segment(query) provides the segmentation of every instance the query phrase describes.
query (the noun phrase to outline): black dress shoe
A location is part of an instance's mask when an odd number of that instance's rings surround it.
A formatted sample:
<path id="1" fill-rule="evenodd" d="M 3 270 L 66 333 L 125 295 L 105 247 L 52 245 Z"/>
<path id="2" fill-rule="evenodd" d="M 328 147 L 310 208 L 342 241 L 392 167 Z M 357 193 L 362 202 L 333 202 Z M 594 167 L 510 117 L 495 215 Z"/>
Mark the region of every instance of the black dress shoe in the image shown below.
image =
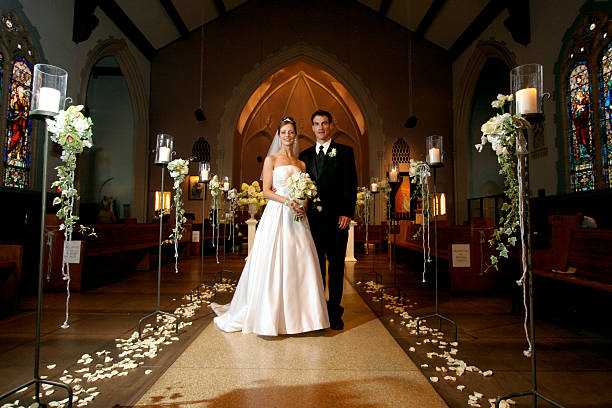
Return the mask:
<path id="1" fill-rule="evenodd" d="M 333 330 L 343 330 L 344 326 L 344 324 L 341 318 L 337 318 L 339 319 L 332 321 L 334 322 L 330 322 L 330 328 Z"/>

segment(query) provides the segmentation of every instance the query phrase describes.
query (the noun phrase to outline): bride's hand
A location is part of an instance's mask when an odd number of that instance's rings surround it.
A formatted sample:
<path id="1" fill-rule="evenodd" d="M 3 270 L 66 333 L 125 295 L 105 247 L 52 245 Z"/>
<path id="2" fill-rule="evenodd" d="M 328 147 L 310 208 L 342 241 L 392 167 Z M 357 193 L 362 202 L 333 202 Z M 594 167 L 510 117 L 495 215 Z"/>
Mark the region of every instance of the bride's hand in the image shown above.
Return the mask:
<path id="1" fill-rule="evenodd" d="M 291 201 L 290 203 L 290 207 L 294 213 L 301 217 L 303 217 L 306 215 L 306 211 L 304 207 L 298 203 L 294 201 Z"/>

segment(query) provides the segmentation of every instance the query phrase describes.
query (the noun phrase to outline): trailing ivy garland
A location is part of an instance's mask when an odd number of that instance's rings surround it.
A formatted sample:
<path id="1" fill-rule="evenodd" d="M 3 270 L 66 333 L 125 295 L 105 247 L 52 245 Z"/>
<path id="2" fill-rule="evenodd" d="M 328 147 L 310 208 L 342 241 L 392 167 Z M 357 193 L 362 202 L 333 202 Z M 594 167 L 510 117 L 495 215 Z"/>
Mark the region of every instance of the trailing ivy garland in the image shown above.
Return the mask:
<path id="1" fill-rule="evenodd" d="M 62 164 L 56 167 L 58 180 L 51 184 L 57 189 L 61 196 L 54 198 L 53 204 L 61 206 L 56 215 L 62 221 L 58 229 L 64 231 L 65 243 L 70 244 L 75 226 L 83 235 L 96 235 L 93 230 L 78 223 L 79 217 L 74 214 L 74 202 L 80 198 L 74 184 L 74 174 L 77 164 L 77 155 L 83 152 L 84 147 L 90 148 L 93 146 L 92 137 L 93 133 L 92 128 L 93 124 L 91 120 L 82 113 L 83 105 L 71 106 L 65 110 L 61 110 L 55 118 L 46 120 L 47 127 L 51 140 L 60 145 L 62 149 L 61 158 Z M 69 327 L 68 322 L 69 318 L 70 276 L 69 264 L 62 259 L 62 278 L 67 281 L 66 318 L 61 327 L 65 328 Z"/>
<path id="2" fill-rule="evenodd" d="M 414 236 L 415 239 L 420 232 L 422 236 L 423 254 L 423 267 L 422 282 L 426 282 L 425 276 L 427 263 L 431 262 L 430 249 L 430 196 L 429 185 L 430 169 L 428 164 L 424 162 L 411 159 L 410 161 L 409 176 L 411 180 L 415 185 L 415 190 L 411 197 L 412 200 L 422 199 L 422 208 L 421 206 L 422 222 L 421 227 Z"/>
<path id="3" fill-rule="evenodd" d="M 517 138 L 522 130 L 528 128 L 529 124 L 520 114 L 514 115 L 504 112 L 505 103 L 513 100 L 513 96 L 499 94 L 496 100 L 492 102 L 492 107 L 500 109 L 502 113 L 495 116 L 482 125 L 481 130 L 483 134 L 481 138 L 481 143 L 474 146 L 480 153 L 484 145 L 490 143 L 497 156 L 499 167 L 499 174 L 503 176 L 505 188 L 504 193 L 507 199 L 502 206 L 503 215 L 500 221 L 501 225 L 494 231 L 493 236 L 489 243 L 497 253 L 490 256 L 491 266 L 498 270 L 499 257 L 508 258 L 510 248 L 516 245 L 517 240 L 516 233 L 520 223 L 519 210 L 519 184 L 517 172 L 518 159 L 516 153 Z"/>
<path id="4" fill-rule="evenodd" d="M 175 252 L 175 272 L 178 273 L 178 243 L 181 238 L 184 231 L 184 224 L 186 221 L 185 212 L 182 199 L 182 184 L 189 171 L 189 160 L 180 159 L 176 159 L 168 163 L 168 170 L 171 176 L 174 180 L 173 186 L 174 194 L 173 198 L 175 210 L 175 225 L 168 240 L 164 241 L 166 243 L 174 242 Z"/>

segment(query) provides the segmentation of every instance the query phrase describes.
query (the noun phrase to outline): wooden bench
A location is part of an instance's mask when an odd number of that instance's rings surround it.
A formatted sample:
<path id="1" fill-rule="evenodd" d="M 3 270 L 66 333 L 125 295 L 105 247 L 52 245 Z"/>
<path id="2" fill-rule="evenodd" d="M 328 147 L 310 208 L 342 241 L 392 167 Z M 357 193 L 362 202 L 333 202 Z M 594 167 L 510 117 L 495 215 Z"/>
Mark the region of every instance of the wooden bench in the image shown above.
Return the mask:
<path id="1" fill-rule="evenodd" d="M 149 259 L 157 256 L 157 250 L 159 243 L 159 223 L 137 224 L 98 224 L 90 225 L 96 232 L 97 236 L 80 237 L 75 234 L 74 240 L 82 239 L 80 263 L 70 263 L 71 289 L 80 290 L 87 286 L 95 286 L 113 278 L 136 269 L 149 269 Z M 62 232 L 58 230 L 56 216 L 49 216 L 46 224 L 48 233 L 52 234 L 52 238 L 46 247 L 44 265 L 48 265 L 49 280 L 45 280 L 45 287 L 54 290 L 60 290 L 66 287 L 61 273 L 62 267 L 64 237 Z M 192 224 L 185 224 L 185 230 L 180 241 L 181 251 L 191 240 Z M 165 223 L 162 227 L 162 236 L 164 240 L 169 238 L 174 224 Z M 174 255 L 173 243 L 167 243 L 163 245 L 165 255 Z"/>
<path id="2" fill-rule="evenodd" d="M 554 216 L 550 218 L 552 225 L 552 237 L 550 249 L 534 251 L 532 256 L 533 264 L 533 274 L 539 276 L 606 291 L 612 292 L 612 229 L 600 229 L 578 228 L 573 216 Z M 575 272 L 569 273 L 574 268 Z"/>
<path id="3" fill-rule="evenodd" d="M 16 313 L 18 309 L 21 281 L 22 268 L 23 248 L 21 245 L 0 245 L 0 315 L 6 315 Z"/>

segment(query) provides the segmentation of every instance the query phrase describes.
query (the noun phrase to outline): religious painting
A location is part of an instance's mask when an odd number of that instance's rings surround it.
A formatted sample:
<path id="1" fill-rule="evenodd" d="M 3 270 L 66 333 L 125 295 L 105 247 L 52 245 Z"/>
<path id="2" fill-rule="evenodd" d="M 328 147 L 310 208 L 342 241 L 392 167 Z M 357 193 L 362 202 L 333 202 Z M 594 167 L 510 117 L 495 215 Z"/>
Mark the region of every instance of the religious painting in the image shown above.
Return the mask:
<path id="1" fill-rule="evenodd" d="M 592 190 L 595 188 L 594 169 L 595 155 L 593 141 L 592 106 L 591 95 L 591 83 L 588 64 L 585 60 L 576 64 L 569 74 L 569 87 L 567 95 L 569 132 L 570 174 L 571 191 L 578 191 Z"/>
<path id="2" fill-rule="evenodd" d="M 7 112 L 7 126 L 5 138 L 5 150 L 4 155 L 5 169 L 3 182 L 6 187 L 29 188 L 29 176 L 31 145 L 31 120 L 29 116 L 32 80 L 32 69 L 28 61 L 18 56 L 13 62 L 9 85 L 9 92 Z"/>
<path id="3" fill-rule="evenodd" d="M 612 96 L 612 43 L 603 51 L 600 63 L 600 96 L 601 118 L 602 140 L 602 146 L 603 150 L 602 154 L 603 162 L 604 181 L 606 189 L 612 187 Z"/>
<path id="4" fill-rule="evenodd" d="M 395 219 L 408 219 L 410 211 L 410 201 L 411 197 L 410 192 L 410 177 L 402 177 L 401 183 L 395 195 L 394 205 L 395 215 Z"/>
<path id="5" fill-rule="evenodd" d="M 204 189 L 205 187 L 204 183 L 199 183 L 199 176 L 189 176 L 188 181 L 189 185 L 188 186 L 188 198 L 191 200 L 203 200 Z"/>

